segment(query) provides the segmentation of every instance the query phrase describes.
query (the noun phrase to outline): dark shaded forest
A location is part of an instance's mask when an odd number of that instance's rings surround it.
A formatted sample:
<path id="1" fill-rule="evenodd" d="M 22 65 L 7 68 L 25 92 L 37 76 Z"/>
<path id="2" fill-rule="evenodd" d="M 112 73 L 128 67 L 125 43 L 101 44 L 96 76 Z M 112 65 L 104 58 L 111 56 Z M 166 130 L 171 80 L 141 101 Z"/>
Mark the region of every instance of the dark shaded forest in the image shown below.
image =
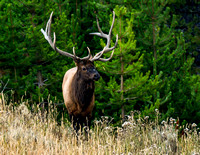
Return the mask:
<path id="1" fill-rule="evenodd" d="M 119 37 L 118 47 L 115 50 L 112 60 L 108 62 L 95 61 L 95 65 L 101 76 L 100 80 L 96 82 L 94 118 L 99 118 L 102 116 L 109 116 L 114 118 L 114 122 L 117 126 L 122 119 L 134 111 L 139 111 L 140 115 L 145 116 L 155 117 L 155 109 L 159 110 L 163 119 L 168 117 L 179 118 L 182 125 L 195 122 L 200 126 L 200 2 L 197 0 L 133 0 L 98 0 L 94 1 L 90 0 L 78 0 L 74 1 L 70 0 L 0 0 L 0 92 L 17 106 L 19 102 L 22 98 L 28 100 L 30 105 L 39 105 L 46 108 L 51 100 L 60 113 L 58 120 L 63 115 L 67 118 L 67 112 L 63 103 L 62 90 L 62 82 L 65 72 L 69 69 L 75 66 L 73 60 L 67 57 L 60 55 L 52 49 L 43 36 L 40 30 L 45 27 L 51 13 L 53 10 L 52 32 L 56 33 L 57 39 L 56 46 L 63 50 L 72 53 L 72 48 L 75 47 L 77 56 L 83 57 L 87 55 L 87 47 L 89 47 L 93 56 L 105 46 L 105 39 L 88 34 L 99 30 L 97 28 L 96 15 L 98 18 L 103 32 L 108 32 L 112 21 L 112 11 L 114 10 L 116 15 L 111 46 L 115 43 L 115 37 L 117 33 Z M 109 53 L 104 56 L 109 57 Z"/>

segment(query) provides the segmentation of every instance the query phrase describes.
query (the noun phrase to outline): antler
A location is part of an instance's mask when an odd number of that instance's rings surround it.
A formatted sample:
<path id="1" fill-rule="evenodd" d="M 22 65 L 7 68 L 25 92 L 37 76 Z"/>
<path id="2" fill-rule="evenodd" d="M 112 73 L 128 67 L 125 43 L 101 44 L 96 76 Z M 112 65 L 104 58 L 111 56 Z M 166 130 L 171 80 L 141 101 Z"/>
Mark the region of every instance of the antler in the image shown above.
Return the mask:
<path id="1" fill-rule="evenodd" d="M 114 51 L 118 43 L 118 35 L 116 35 L 116 41 L 114 46 L 110 48 L 109 49 L 111 38 L 111 33 L 114 25 L 115 17 L 115 13 L 113 10 L 113 19 L 112 24 L 110 29 L 109 34 L 104 34 L 101 29 L 99 25 L 98 17 L 97 20 L 97 26 L 100 33 L 97 32 L 93 33 L 89 33 L 92 35 L 96 35 L 107 39 L 107 43 L 103 50 L 99 52 L 93 57 L 92 56 L 90 52 L 90 50 L 87 46 L 88 52 L 88 56 L 84 57 L 85 58 L 80 58 L 76 56 L 75 51 L 75 47 L 73 47 L 73 54 L 71 54 L 67 52 L 63 51 L 56 47 L 56 36 L 54 31 L 54 39 L 52 42 L 51 33 L 51 25 L 53 12 L 52 12 L 46 26 L 45 32 L 42 28 L 41 31 L 45 38 L 49 43 L 52 48 L 56 51 L 62 55 L 72 58 L 75 60 L 77 59 L 84 60 L 88 60 L 93 61 L 97 60 L 104 61 L 104 62 L 108 61 L 112 58 Z M 100 57 L 103 55 L 103 54 L 108 52 L 113 50 L 110 57 L 106 59 Z"/>
<path id="2" fill-rule="evenodd" d="M 52 12 L 46 26 L 45 32 L 42 28 L 41 31 L 43 34 L 45 38 L 49 43 L 52 48 L 56 51 L 62 55 L 75 59 L 81 59 L 81 60 L 85 59 L 89 59 L 91 58 L 91 54 L 89 48 L 88 49 L 88 54 L 89 52 L 88 56 L 84 57 L 85 58 L 80 58 L 76 56 L 75 51 L 75 47 L 73 47 L 73 55 L 67 52 L 61 50 L 56 47 L 56 36 L 54 31 L 54 39 L 52 42 L 51 33 L 51 25 L 53 12 Z"/>
<path id="3" fill-rule="evenodd" d="M 90 59 L 90 61 L 101 60 L 99 61 L 104 61 L 104 62 L 108 61 L 112 58 L 114 51 L 114 50 L 116 47 L 118 43 L 118 33 L 116 36 L 116 41 L 114 46 L 110 48 L 109 48 L 111 40 L 111 33 L 114 25 L 115 17 L 115 13 L 113 10 L 113 19 L 111 27 L 109 31 L 109 34 L 107 34 L 103 33 L 99 25 L 98 17 L 97 20 L 97 26 L 100 33 L 96 32 L 94 33 L 89 33 L 92 35 L 96 35 L 107 39 L 107 43 L 105 47 L 104 47 L 102 51 L 98 52 L 94 57 Z M 100 57 L 105 53 L 106 53 L 110 51 L 112 51 L 113 49 L 113 52 L 112 52 L 110 57 L 106 59 Z"/>

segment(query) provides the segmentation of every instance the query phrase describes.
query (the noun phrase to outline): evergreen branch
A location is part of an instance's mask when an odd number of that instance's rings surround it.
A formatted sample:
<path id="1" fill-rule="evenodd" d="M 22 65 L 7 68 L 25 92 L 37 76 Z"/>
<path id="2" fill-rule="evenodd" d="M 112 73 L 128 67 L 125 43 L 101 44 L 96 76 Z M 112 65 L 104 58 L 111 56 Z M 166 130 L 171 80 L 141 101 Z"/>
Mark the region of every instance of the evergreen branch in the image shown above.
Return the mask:
<path id="1" fill-rule="evenodd" d="M 169 40 L 170 37 L 172 33 L 170 30 L 170 34 L 164 39 L 160 41 L 160 45 L 161 44 L 166 41 Z"/>
<path id="2" fill-rule="evenodd" d="M 150 13 L 149 4 L 148 6 L 146 5 L 148 8 L 147 12 L 146 10 L 144 10 L 147 15 L 151 16 L 151 11 Z M 142 3 L 147 3 L 147 1 L 143 2 Z M 142 5 L 143 4 L 141 4 L 141 5 Z"/>
<path id="3" fill-rule="evenodd" d="M 129 88 L 123 91 L 126 92 L 127 92 L 131 90 L 136 88 L 137 87 L 139 86 L 137 84 L 136 86 Z"/>
<path id="4" fill-rule="evenodd" d="M 134 70 L 133 67 L 131 70 L 124 72 L 124 74 L 128 74 L 130 72 Z"/>
<path id="5" fill-rule="evenodd" d="M 106 72 L 117 75 L 121 75 L 121 73 L 120 72 L 116 72 L 105 70 L 103 70 L 99 68 L 98 70 L 103 72 L 107 71 Z"/>
<path id="6" fill-rule="evenodd" d="M 125 98 L 124 100 L 134 100 L 138 98 L 139 97 L 133 97 L 129 98 Z"/>
<path id="7" fill-rule="evenodd" d="M 133 89 L 136 88 L 135 86 L 128 89 L 122 91 L 126 93 L 127 91 L 128 93 L 128 91 Z M 119 93 L 123 90 L 118 90 L 115 92 Z"/>
<path id="8" fill-rule="evenodd" d="M 163 9 L 165 5 L 166 7 L 167 1 L 166 3 L 162 2 L 164 3 L 161 2 L 161 4 L 162 8 L 161 6 L 155 15 L 157 16 L 157 14 L 161 14 L 160 13 Z"/>
<path id="9" fill-rule="evenodd" d="M 138 38 L 136 39 L 143 42 L 143 44 L 148 45 L 152 45 L 152 42 L 149 41 L 141 38 Z M 144 37 L 144 36 L 143 35 L 143 37 Z"/>
<path id="10" fill-rule="evenodd" d="M 125 93 L 137 87 L 139 85 L 132 87 L 128 89 L 126 89 L 122 91 Z M 122 90 L 118 90 L 115 92 L 120 93 Z"/>
<path id="11" fill-rule="evenodd" d="M 133 87 L 129 88 L 123 91 L 126 92 L 127 92 L 133 89 L 139 87 L 137 86 L 143 85 L 146 81 L 142 82 L 141 83 L 136 85 Z"/>
<path id="12" fill-rule="evenodd" d="M 60 56 L 60 55 L 55 56 L 57 57 L 53 57 L 53 59 L 50 59 L 49 61 L 49 59 L 46 61 L 40 64 L 43 65 L 49 62 L 50 62 Z"/>
<path id="13" fill-rule="evenodd" d="M 159 103 L 162 105 L 167 102 L 169 98 L 171 95 L 171 90 L 168 95 L 167 93 L 161 100 L 163 100 Z"/>
<path id="14" fill-rule="evenodd" d="M 26 4 L 19 0 L 16 0 L 19 2 L 29 10 L 31 10 L 31 8 L 26 5 Z"/>

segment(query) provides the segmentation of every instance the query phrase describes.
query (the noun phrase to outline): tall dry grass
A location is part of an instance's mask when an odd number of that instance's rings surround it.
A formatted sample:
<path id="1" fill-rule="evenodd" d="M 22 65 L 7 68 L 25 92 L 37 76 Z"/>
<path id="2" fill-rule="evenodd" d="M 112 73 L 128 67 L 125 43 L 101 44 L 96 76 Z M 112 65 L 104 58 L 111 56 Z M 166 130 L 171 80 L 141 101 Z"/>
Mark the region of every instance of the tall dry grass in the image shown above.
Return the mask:
<path id="1" fill-rule="evenodd" d="M 62 122 L 59 126 L 52 114 L 56 112 L 54 108 L 49 108 L 47 112 L 43 112 L 37 108 L 37 112 L 30 112 L 27 107 L 28 103 L 25 101 L 21 101 L 20 105 L 13 108 L 12 103 L 7 104 L 3 94 L 1 94 L 0 101 L 0 152 L 2 155 L 13 154 L 43 154 L 54 155 L 58 154 L 73 155 L 118 155 L 153 154 L 190 154 L 197 155 L 200 151 L 200 137 L 194 124 L 190 126 L 192 130 L 185 129 L 187 136 L 178 137 L 178 132 L 174 127 L 174 120 L 172 119 L 167 122 L 163 121 L 160 125 L 157 119 L 150 121 L 148 117 L 142 118 L 134 119 L 133 115 L 128 117 L 127 121 L 123 123 L 122 127 L 113 127 L 109 122 L 109 118 L 104 117 L 100 120 L 94 122 L 94 127 L 89 130 L 88 140 L 85 140 L 85 135 L 79 133 L 78 140 L 73 131 L 71 126 L 67 125 Z M 154 113 L 159 117 L 159 113 L 158 111 Z"/>

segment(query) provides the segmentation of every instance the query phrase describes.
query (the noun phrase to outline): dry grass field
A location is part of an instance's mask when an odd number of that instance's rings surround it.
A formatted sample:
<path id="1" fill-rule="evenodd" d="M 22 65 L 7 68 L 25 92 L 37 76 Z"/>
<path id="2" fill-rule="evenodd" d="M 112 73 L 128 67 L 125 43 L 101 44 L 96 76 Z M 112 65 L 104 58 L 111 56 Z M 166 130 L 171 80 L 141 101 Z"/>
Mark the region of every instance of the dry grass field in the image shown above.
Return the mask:
<path id="1" fill-rule="evenodd" d="M 151 154 L 153 155 L 170 154 L 196 155 L 200 154 L 200 137 L 197 131 L 195 124 L 189 125 L 184 129 L 187 136 L 178 137 L 178 132 L 175 128 L 175 120 L 173 119 L 159 123 L 157 119 L 150 121 L 148 117 L 136 119 L 132 116 L 129 116 L 126 122 L 120 127 L 113 127 L 108 118 L 104 117 L 100 120 L 94 122 L 94 126 L 88 131 L 88 140 L 85 140 L 85 135 L 79 134 L 78 139 L 75 135 L 70 125 L 62 122 L 59 126 L 51 113 L 57 112 L 52 108 L 45 112 L 41 112 L 38 108 L 36 112 L 30 112 L 27 107 L 28 101 L 21 101 L 21 104 L 13 109 L 11 102 L 8 106 L 5 100 L 3 94 L 1 94 L 0 101 L 0 154 L 5 155 L 13 154 L 28 155 L 63 155 L 61 154 L 68 155 L 136 155 L 134 154 L 142 155 Z M 158 110 L 155 115 L 159 116 Z"/>

